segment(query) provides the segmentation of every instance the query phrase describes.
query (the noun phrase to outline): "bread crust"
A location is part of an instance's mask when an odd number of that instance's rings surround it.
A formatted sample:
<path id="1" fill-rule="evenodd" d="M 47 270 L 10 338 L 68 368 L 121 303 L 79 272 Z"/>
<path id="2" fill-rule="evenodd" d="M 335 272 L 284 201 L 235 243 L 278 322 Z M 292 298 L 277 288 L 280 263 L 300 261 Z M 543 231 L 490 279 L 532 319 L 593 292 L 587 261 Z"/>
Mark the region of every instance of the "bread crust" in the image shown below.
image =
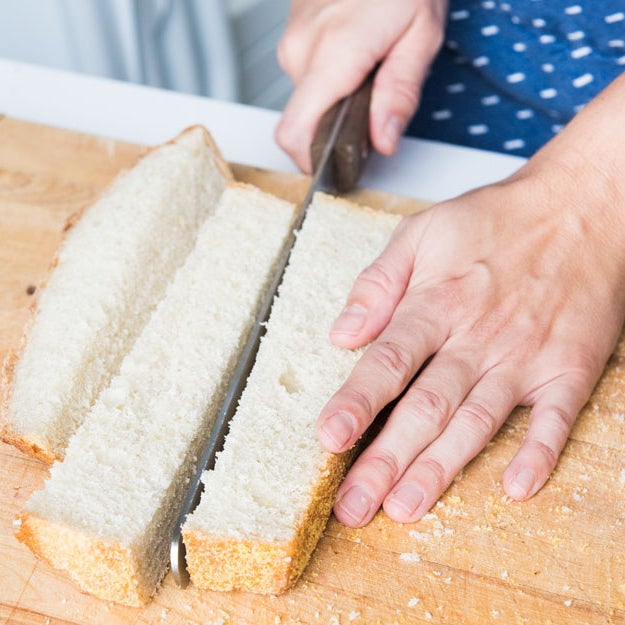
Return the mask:
<path id="1" fill-rule="evenodd" d="M 18 526 L 15 533 L 16 538 L 23 543 L 34 553 L 53 567 L 65 571 L 69 576 L 81 589 L 102 599 L 134 607 L 145 606 L 155 591 L 141 586 L 136 558 L 130 549 L 119 544 L 89 536 L 50 521 L 35 514 L 24 512 L 18 518 Z"/>
<path id="2" fill-rule="evenodd" d="M 275 543 L 210 535 L 200 531 L 183 529 L 182 533 L 187 553 L 187 562 L 191 579 L 198 588 L 223 591 L 242 590 L 262 594 L 280 594 L 294 585 L 306 566 L 326 526 L 340 482 L 353 456 L 352 451 L 341 454 L 329 454 L 326 466 L 311 492 L 307 509 L 301 513 L 293 539 L 287 542 Z"/>
<path id="3" fill-rule="evenodd" d="M 25 348 L 38 311 L 38 297 L 35 297 L 29 307 L 28 317 L 22 335 L 14 348 L 10 350 L 1 364 L 0 375 L 0 440 L 15 447 L 25 453 L 50 465 L 56 461 L 63 461 L 64 453 L 45 446 L 41 441 L 33 441 L 27 436 L 11 427 L 9 416 L 10 400 L 14 384 L 15 370 L 20 357 Z M 229 185 L 237 184 L 230 169 L 213 138 L 205 127 L 198 125 L 193 125 L 183 130 L 177 136 L 163 144 L 147 148 L 143 154 L 139 157 L 138 162 L 148 154 L 165 146 L 175 144 L 185 135 L 199 130 L 205 143 L 215 155 L 215 162 L 219 171 Z M 122 169 L 100 194 L 91 202 L 68 217 L 63 228 L 63 237 L 58 249 L 51 260 L 47 274 L 48 278 L 58 263 L 59 252 L 72 228 L 76 225 L 86 210 L 100 199 L 116 180 L 127 174 L 128 169 Z M 43 280 L 37 287 L 37 295 L 45 287 L 47 280 Z"/>

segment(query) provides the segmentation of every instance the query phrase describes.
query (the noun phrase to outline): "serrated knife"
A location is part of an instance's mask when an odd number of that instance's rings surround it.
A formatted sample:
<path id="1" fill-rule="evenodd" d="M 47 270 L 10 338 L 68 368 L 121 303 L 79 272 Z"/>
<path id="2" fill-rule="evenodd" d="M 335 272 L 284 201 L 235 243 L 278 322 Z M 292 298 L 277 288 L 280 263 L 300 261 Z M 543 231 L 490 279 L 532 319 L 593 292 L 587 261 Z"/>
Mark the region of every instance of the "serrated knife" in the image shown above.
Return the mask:
<path id="1" fill-rule="evenodd" d="M 225 398 L 200 459 L 194 477 L 191 481 L 171 538 L 170 551 L 170 564 L 175 581 L 181 587 L 186 587 L 189 581 L 186 559 L 186 551 L 182 538 L 181 529 L 187 517 L 198 506 L 203 489 L 202 473 L 214 467 L 216 455 L 223 445 L 228 425 L 234 414 L 252 368 L 273 302 L 289 261 L 290 255 L 314 194 L 317 190 L 334 189 L 339 192 L 346 192 L 356 185 L 369 151 L 369 108 L 373 78 L 373 73 L 356 91 L 339 102 L 323 115 L 311 145 L 311 158 L 313 165 L 313 176 L 305 198 L 298 208 L 288 237 L 251 331 L 226 392 Z"/>

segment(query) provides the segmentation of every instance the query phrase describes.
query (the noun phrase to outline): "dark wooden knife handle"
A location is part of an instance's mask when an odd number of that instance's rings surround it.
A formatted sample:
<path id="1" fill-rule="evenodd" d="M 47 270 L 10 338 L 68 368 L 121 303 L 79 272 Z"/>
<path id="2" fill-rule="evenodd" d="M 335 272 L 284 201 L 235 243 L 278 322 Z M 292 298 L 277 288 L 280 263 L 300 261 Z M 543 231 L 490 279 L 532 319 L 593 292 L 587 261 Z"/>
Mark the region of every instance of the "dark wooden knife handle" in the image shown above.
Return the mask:
<path id="1" fill-rule="evenodd" d="M 356 186 L 370 149 L 369 126 L 369 117 L 372 86 L 375 72 L 371 72 L 367 78 L 353 95 L 351 105 L 344 124 L 338 136 L 328 169 L 330 176 L 329 184 L 339 192 L 347 192 Z M 338 102 L 325 113 L 320 121 L 311 146 L 311 158 L 314 171 L 317 166 L 342 102 Z"/>

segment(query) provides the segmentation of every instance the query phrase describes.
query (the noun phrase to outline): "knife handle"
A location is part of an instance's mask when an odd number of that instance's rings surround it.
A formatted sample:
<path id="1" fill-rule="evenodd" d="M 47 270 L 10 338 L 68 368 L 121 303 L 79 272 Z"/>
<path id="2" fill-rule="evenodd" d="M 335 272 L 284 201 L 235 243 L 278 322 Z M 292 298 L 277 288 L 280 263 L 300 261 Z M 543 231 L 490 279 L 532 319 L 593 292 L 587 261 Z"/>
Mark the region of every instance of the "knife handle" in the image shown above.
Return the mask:
<path id="1" fill-rule="evenodd" d="M 328 169 L 330 176 L 329 184 L 339 192 L 347 192 L 356 186 L 370 149 L 369 124 L 370 103 L 375 69 L 368 76 L 358 89 L 353 93 L 351 105 L 344 124 L 338 136 Z M 310 148 L 313 171 L 317 169 L 320 158 L 339 110 L 342 101 L 339 101 L 324 114 L 320 121 Z"/>

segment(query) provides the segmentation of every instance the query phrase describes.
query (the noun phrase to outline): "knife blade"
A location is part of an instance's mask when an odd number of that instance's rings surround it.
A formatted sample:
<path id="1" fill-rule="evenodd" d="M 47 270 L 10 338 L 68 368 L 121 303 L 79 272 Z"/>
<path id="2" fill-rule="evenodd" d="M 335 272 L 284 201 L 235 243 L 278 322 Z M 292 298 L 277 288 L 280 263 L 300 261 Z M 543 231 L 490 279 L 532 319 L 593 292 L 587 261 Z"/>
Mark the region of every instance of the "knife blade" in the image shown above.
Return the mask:
<path id="1" fill-rule="evenodd" d="M 314 193 L 329 185 L 345 191 L 355 185 L 365 160 L 368 142 L 368 114 L 371 89 L 368 80 L 359 89 L 339 102 L 326 113 L 319 125 L 311 146 L 311 156 L 314 167 L 312 179 L 304 200 L 297 209 L 291 230 L 272 276 L 269 288 L 265 294 L 251 331 L 226 392 L 224 401 L 201 456 L 171 536 L 170 549 L 170 565 L 175 580 L 178 586 L 185 588 L 190 580 L 186 562 L 186 551 L 182 538 L 181 530 L 186 518 L 198 505 L 203 491 L 202 476 L 204 471 L 213 468 L 218 451 L 222 448 L 229 423 L 233 416 L 254 362 L 272 305 L 290 258 L 297 234 L 303 223 Z"/>

